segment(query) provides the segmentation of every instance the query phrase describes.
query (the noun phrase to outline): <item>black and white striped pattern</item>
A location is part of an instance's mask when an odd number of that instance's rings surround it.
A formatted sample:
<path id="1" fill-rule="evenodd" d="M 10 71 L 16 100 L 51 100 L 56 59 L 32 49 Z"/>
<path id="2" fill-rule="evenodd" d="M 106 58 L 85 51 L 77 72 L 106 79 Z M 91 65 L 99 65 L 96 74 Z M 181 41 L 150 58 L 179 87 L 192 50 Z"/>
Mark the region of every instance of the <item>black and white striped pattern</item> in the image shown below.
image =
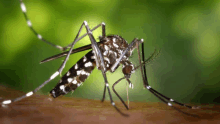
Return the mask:
<path id="1" fill-rule="evenodd" d="M 78 87 L 86 80 L 91 73 L 95 67 L 96 66 L 95 59 L 93 57 L 94 55 L 92 51 L 90 51 L 83 57 L 73 66 L 69 69 L 69 71 L 65 74 L 64 75 L 59 82 L 55 87 L 54 89 L 50 91 L 51 95 L 55 98 L 61 95 L 64 95 L 70 92 L 70 91 L 74 91 Z"/>

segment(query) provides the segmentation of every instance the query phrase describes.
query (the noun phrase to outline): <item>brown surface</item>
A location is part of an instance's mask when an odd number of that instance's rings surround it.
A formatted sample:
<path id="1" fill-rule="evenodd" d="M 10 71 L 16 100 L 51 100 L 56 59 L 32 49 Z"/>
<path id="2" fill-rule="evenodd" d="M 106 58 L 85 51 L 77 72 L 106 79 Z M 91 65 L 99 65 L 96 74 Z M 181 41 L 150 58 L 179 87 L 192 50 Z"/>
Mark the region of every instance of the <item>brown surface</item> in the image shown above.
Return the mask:
<path id="1" fill-rule="evenodd" d="M 27 124 L 36 123 L 61 123 L 65 124 L 70 123 L 80 123 L 84 122 L 89 123 L 119 123 L 123 124 L 136 123 L 183 123 L 220 123 L 220 106 L 215 105 L 212 107 L 208 107 L 201 109 L 193 110 L 182 107 L 177 107 L 181 110 L 188 113 L 191 113 L 191 115 L 184 114 L 162 103 L 148 103 L 134 102 L 130 102 L 130 110 L 126 110 L 120 102 L 116 102 L 116 104 L 120 109 L 123 112 L 129 115 L 129 117 L 125 117 L 121 115 L 110 105 L 109 101 L 102 103 L 100 101 L 96 100 L 69 98 L 61 97 L 63 98 L 51 99 L 50 97 L 42 95 L 35 95 L 33 96 L 12 104 L 5 107 L 0 107 L 0 123 L 7 124 L 15 123 L 20 124 L 29 123 Z M 0 87 L 0 91 L 1 97 L 3 96 L 7 98 L 17 96 L 23 93 L 5 88 Z"/>

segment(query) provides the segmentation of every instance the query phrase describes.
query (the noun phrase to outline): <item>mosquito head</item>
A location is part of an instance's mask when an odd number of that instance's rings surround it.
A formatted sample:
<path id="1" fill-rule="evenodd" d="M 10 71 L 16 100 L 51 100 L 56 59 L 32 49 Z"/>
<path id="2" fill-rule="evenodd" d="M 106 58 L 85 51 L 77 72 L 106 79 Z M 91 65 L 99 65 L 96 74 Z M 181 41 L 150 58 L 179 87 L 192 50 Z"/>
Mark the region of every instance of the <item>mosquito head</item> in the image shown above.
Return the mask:
<path id="1" fill-rule="evenodd" d="M 126 78 L 130 78 L 131 74 L 135 72 L 133 71 L 134 69 L 133 63 L 132 65 L 131 63 L 127 64 L 129 63 L 125 64 L 125 62 L 123 66 L 122 69 L 123 67 L 122 71 L 124 75 Z"/>

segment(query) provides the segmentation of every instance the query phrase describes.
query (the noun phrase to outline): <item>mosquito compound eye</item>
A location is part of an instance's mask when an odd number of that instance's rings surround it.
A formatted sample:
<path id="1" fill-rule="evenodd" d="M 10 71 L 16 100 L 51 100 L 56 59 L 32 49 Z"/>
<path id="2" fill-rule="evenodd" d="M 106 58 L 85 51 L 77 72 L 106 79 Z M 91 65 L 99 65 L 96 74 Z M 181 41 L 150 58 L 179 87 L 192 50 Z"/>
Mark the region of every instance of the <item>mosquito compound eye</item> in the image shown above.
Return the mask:
<path id="1" fill-rule="evenodd" d="M 131 74 L 132 68 L 132 66 L 128 65 L 126 67 L 125 65 L 122 71 L 125 75 L 127 75 Z"/>

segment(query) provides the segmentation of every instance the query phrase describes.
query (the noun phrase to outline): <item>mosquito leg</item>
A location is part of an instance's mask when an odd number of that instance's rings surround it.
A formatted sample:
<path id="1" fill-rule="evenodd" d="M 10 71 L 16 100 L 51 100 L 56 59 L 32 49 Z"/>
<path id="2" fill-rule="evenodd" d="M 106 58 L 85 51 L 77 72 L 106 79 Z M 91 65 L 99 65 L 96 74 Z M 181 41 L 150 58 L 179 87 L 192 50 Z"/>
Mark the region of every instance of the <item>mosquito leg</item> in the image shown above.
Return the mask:
<path id="1" fill-rule="evenodd" d="M 102 27 L 102 37 L 106 37 L 105 23 L 103 22 L 101 23 Z M 105 98 L 106 89 L 106 85 L 105 84 L 104 89 L 103 96 L 101 102 L 104 102 Z"/>
<path id="2" fill-rule="evenodd" d="M 51 77 L 38 87 L 34 90 L 29 92 L 22 96 L 18 97 L 14 99 L 6 100 L 2 101 L 1 105 L 2 104 L 3 105 L 10 104 L 14 102 L 18 101 L 24 98 L 31 96 L 35 93 L 45 85 L 53 79 L 58 75 L 59 75 L 59 73 L 57 70 Z"/>
<path id="3" fill-rule="evenodd" d="M 77 38 L 82 28 L 82 25 L 73 43 L 72 42 L 72 46 L 69 52 L 64 61 L 58 70 L 58 71 L 55 72 L 51 77 L 38 87 L 32 91 L 31 91 L 20 97 L 18 97 L 14 99 L 10 100 L 6 100 L 2 101 L 1 105 L 2 103 L 2 105 L 9 104 L 13 102 L 15 102 L 27 97 L 28 97 L 34 94 L 35 93 L 48 83 L 61 73 L 68 59 L 70 54 L 72 51 L 74 45 L 77 40 Z"/>
<path id="4" fill-rule="evenodd" d="M 101 23 L 102 27 L 102 37 L 106 37 L 106 36 L 105 23 L 103 22 Z"/>
<path id="5" fill-rule="evenodd" d="M 133 90 L 134 87 L 130 80 L 127 78 L 126 79 L 129 85 L 129 88 L 132 88 Z M 129 98 L 128 93 L 127 91 L 127 95 L 128 105 L 128 109 L 129 107 Z M 128 89 L 128 87 L 126 88 Z"/>
<path id="6" fill-rule="evenodd" d="M 36 31 L 33 27 L 31 22 L 28 17 L 26 13 L 27 11 L 25 5 L 22 0 L 19 0 L 20 2 L 21 9 L 24 15 L 28 26 L 31 30 L 38 38 L 40 40 L 58 49 L 63 50 L 63 47 L 62 47 L 58 45 L 56 45 L 50 42 L 45 39 L 38 33 Z"/>
<path id="7" fill-rule="evenodd" d="M 112 86 L 112 89 L 113 91 L 121 101 L 126 108 L 126 109 L 130 109 L 129 108 L 124 101 L 120 96 L 115 89 L 116 84 L 118 84 L 121 80 L 126 79 L 128 83 L 130 88 L 133 88 L 133 85 L 129 79 L 125 77 L 121 78 L 115 82 Z"/>
<path id="8" fill-rule="evenodd" d="M 163 102 L 167 104 L 168 106 L 172 106 L 172 104 L 166 101 L 154 92 L 150 86 L 149 87 L 148 81 L 146 75 L 146 70 L 145 65 L 141 66 L 140 65 L 141 70 L 142 77 L 144 85 L 145 89 L 146 88 L 153 94 Z M 139 60 L 139 63 L 141 64 L 140 52 L 139 45 L 137 42 L 137 48 Z M 143 49 L 144 43 L 142 43 L 142 57 L 145 57 L 144 56 L 144 47 Z M 143 58 L 141 58 L 143 59 L 145 58 Z M 144 70 L 143 68 L 144 66 Z"/>
<path id="9" fill-rule="evenodd" d="M 194 106 L 189 106 L 176 101 L 168 97 L 167 97 L 164 95 L 160 93 L 152 88 L 151 87 L 148 82 L 146 74 L 146 68 L 145 64 L 142 66 L 140 66 L 142 75 L 143 83 L 144 83 L 144 87 L 146 88 L 158 98 L 169 106 L 173 106 L 170 102 L 176 103 L 177 104 L 181 106 L 185 106 L 185 107 L 193 109 L 198 108 Z M 138 55 L 139 59 L 139 63 L 142 64 L 141 61 L 140 53 L 139 44 L 137 44 Z M 144 62 L 144 43 L 142 43 L 142 59 Z"/>
<path id="10" fill-rule="evenodd" d="M 106 85 L 105 84 L 104 89 L 103 96 L 101 102 L 104 102 L 105 98 L 106 89 Z"/>
<path id="11" fill-rule="evenodd" d="M 78 37 L 81 31 L 83 26 L 85 23 L 85 21 L 81 26 L 78 33 L 77 34 L 72 44 L 71 43 L 71 47 L 65 59 L 58 70 L 59 71 L 57 71 L 52 75 L 51 76 L 51 77 L 42 84 L 32 91 L 31 91 L 20 97 L 18 97 L 14 99 L 6 100 L 2 101 L 1 105 L 2 103 L 2 105 L 9 104 L 13 102 L 15 102 L 27 97 L 31 96 L 43 87 L 52 80 L 60 74 L 61 74 L 62 71 L 65 66 L 66 63 L 69 58 L 70 55 L 76 42 L 79 41 Z M 96 48 L 97 50 L 97 47 Z"/>
<path id="12" fill-rule="evenodd" d="M 127 99 L 128 109 L 129 107 L 129 98 L 128 89 L 129 91 L 128 86 L 126 82 L 126 87 L 127 95 Z"/>
<path id="13" fill-rule="evenodd" d="M 105 23 L 103 22 L 99 24 L 89 31 L 91 31 L 91 32 L 95 30 L 99 27 L 102 26 L 102 36 L 106 37 L 104 36 L 106 36 L 105 31 Z M 63 46 L 63 50 L 67 50 L 66 49 L 71 47 L 71 44 L 68 45 L 64 47 Z M 86 33 L 79 38 L 78 39 L 80 40 L 89 34 L 87 33 Z"/>
<path id="14" fill-rule="evenodd" d="M 107 88 L 110 98 L 110 100 L 113 107 L 114 105 L 114 107 L 121 115 L 125 116 L 129 116 L 129 115 L 122 113 L 116 106 L 112 98 L 112 96 L 110 92 L 109 85 L 107 81 L 106 75 L 104 73 L 103 75 L 105 82 L 106 86 L 104 87 Z"/>
<path id="15" fill-rule="evenodd" d="M 21 9 L 23 13 L 28 26 L 31 30 L 37 37 L 38 39 L 52 46 L 53 47 L 54 47 L 63 51 L 66 50 L 66 49 L 71 47 L 71 44 L 67 45 L 68 46 L 63 47 L 59 45 L 56 45 L 43 38 L 42 35 L 41 35 L 34 29 L 30 20 L 27 15 L 27 12 L 26 7 L 23 1 L 21 0 L 19 0 L 20 2 Z M 105 25 L 105 23 L 102 23 L 98 25 L 92 29 L 90 30 L 92 31 L 96 30 L 98 27 L 102 26 L 102 30 L 103 29 L 105 29 Z M 88 35 L 87 33 L 83 35 L 78 39 L 80 40 L 86 36 L 87 35 Z M 105 30 L 104 31 L 104 33 L 105 34 Z M 104 36 L 105 36 L 104 34 L 103 37 Z"/>
<path id="16" fill-rule="evenodd" d="M 121 80 L 125 79 L 125 77 L 124 77 L 122 78 L 121 78 L 118 80 L 112 85 L 112 89 L 113 91 L 121 101 L 124 105 L 126 108 L 127 109 L 129 109 L 125 102 L 124 101 L 116 91 L 114 87 L 115 87 L 115 85 L 119 83 Z"/>

